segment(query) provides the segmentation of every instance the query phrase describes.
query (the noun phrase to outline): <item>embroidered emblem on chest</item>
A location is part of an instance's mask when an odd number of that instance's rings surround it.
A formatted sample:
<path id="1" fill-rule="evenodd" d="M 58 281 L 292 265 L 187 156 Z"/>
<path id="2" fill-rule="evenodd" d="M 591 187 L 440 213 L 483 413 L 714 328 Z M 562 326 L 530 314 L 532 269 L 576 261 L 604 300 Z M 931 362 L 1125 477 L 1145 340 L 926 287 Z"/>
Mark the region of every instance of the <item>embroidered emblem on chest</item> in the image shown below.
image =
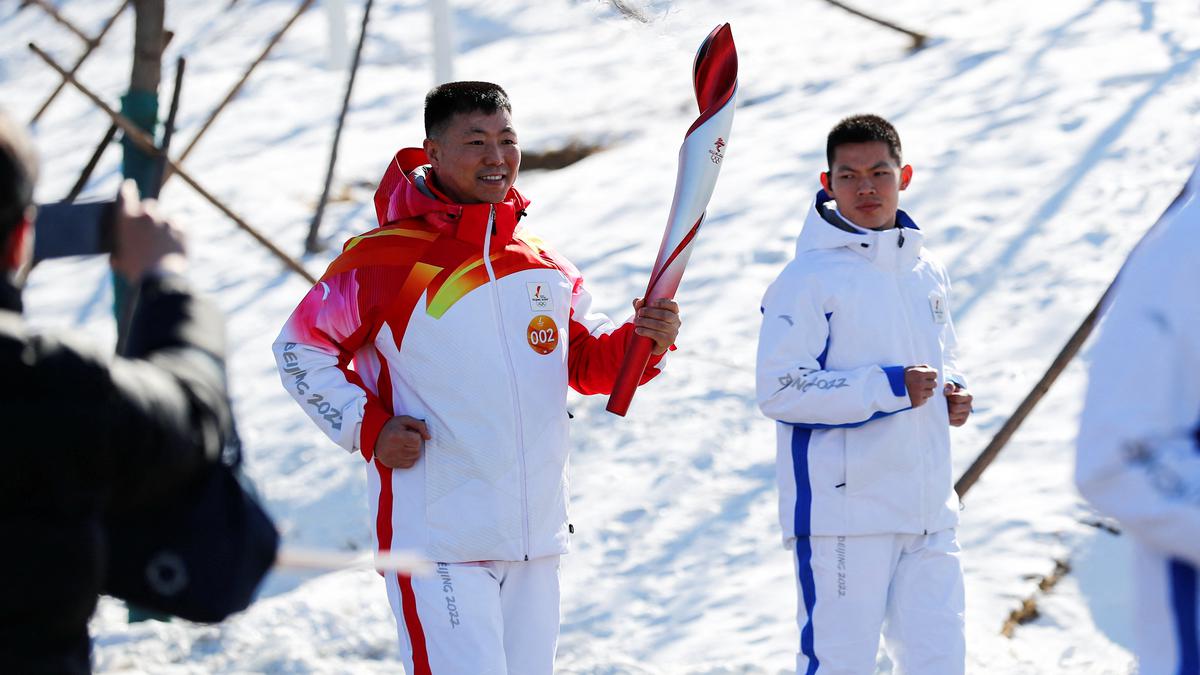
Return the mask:
<path id="1" fill-rule="evenodd" d="M 531 310 L 535 312 L 551 312 L 554 310 L 553 301 L 549 288 L 549 284 L 538 282 L 529 282 L 526 284 Z"/>
<path id="2" fill-rule="evenodd" d="M 937 291 L 932 291 L 929 296 L 929 302 L 933 320 L 937 324 L 943 324 L 947 323 L 948 317 L 948 307 L 945 297 Z"/>

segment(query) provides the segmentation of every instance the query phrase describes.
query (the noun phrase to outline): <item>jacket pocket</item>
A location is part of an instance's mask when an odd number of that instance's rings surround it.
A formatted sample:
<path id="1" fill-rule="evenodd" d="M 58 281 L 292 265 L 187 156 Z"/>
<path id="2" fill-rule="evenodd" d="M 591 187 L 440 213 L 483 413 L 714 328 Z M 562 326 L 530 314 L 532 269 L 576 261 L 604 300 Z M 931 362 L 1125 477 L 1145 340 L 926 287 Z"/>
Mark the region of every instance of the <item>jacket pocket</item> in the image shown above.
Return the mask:
<path id="1" fill-rule="evenodd" d="M 921 442 L 914 438 L 914 430 L 904 411 L 893 415 L 875 420 L 861 427 L 845 430 L 845 475 L 847 493 L 853 495 L 889 489 L 889 483 L 904 480 L 914 469 L 920 459 L 914 447 Z"/>
<path id="2" fill-rule="evenodd" d="M 805 461 L 809 484 L 814 492 L 825 493 L 846 487 L 847 471 L 846 430 L 840 429 L 812 431 L 806 456 L 802 457 L 793 457 L 793 461 Z"/>

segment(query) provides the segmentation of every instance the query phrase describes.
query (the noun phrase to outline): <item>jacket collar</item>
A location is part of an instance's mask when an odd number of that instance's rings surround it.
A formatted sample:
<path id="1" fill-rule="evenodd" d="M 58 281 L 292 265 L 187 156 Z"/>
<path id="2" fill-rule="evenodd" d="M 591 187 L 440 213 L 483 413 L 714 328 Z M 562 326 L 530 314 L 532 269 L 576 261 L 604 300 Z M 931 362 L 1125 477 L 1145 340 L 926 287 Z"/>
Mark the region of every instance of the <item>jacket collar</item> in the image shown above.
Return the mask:
<path id="1" fill-rule="evenodd" d="M 515 188 L 511 188 L 503 201 L 495 204 L 456 204 L 440 192 L 429 178 L 430 172 L 429 160 L 422 148 L 404 148 L 397 153 L 383 176 L 374 198 L 378 222 L 382 228 L 402 220 L 421 219 L 434 229 L 469 243 L 482 246 L 488 232 L 489 222 L 492 227 L 492 248 L 499 248 L 511 241 L 519 221 L 530 203 Z"/>
<path id="2" fill-rule="evenodd" d="M 876 265 L 888 269 L 910 269 L 916 262 L 923 244 L 924 235 L 907 213 L 898 210 L 896 227 L 880 231 L 859 228 L 844 220 L 837 212 L 836 202 L 822 189 L 816 194 L 797 241 L 796 255 L 809 250 L 846 248 Z"/>

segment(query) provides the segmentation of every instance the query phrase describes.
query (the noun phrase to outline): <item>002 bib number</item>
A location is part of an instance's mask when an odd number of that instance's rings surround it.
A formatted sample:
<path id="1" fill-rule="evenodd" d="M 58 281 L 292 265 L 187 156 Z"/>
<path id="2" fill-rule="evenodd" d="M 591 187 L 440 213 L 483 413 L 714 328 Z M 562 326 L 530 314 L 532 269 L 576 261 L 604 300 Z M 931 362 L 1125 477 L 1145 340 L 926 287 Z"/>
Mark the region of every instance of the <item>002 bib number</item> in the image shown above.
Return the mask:
<path id="1" fill-rule="evenodd" d="M 545 315 L 537 315 L 531 321 L 527 330 L 527 338 L 529 346 L 537 353 L 545 355 L 552 353 L 557 347 L 559 340 L 559 333 L 558 328 L 553 319 Z"/>

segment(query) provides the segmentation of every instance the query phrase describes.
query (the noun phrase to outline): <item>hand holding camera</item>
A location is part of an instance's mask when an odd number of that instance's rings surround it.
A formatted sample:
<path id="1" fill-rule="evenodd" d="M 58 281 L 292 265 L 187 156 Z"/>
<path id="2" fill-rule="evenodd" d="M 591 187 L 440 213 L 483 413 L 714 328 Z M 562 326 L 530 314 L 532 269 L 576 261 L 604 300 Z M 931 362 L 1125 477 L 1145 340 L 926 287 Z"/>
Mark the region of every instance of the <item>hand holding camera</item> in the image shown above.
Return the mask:
<path id="1" fill-rule="evenodd" d="M 139 281 L 147 272 L 156 271 L 160 272 L 185 273 L 187 264 L 185 256 L 184 232 L 178 227 L 159 213 L 157 201 L 152 199 L 140 200 L 135 182 L 127 180 L 122 184 L 115 206 L 115 245 L 111 257 L 111 265 L 116 272 L 132 283 Z"/>

